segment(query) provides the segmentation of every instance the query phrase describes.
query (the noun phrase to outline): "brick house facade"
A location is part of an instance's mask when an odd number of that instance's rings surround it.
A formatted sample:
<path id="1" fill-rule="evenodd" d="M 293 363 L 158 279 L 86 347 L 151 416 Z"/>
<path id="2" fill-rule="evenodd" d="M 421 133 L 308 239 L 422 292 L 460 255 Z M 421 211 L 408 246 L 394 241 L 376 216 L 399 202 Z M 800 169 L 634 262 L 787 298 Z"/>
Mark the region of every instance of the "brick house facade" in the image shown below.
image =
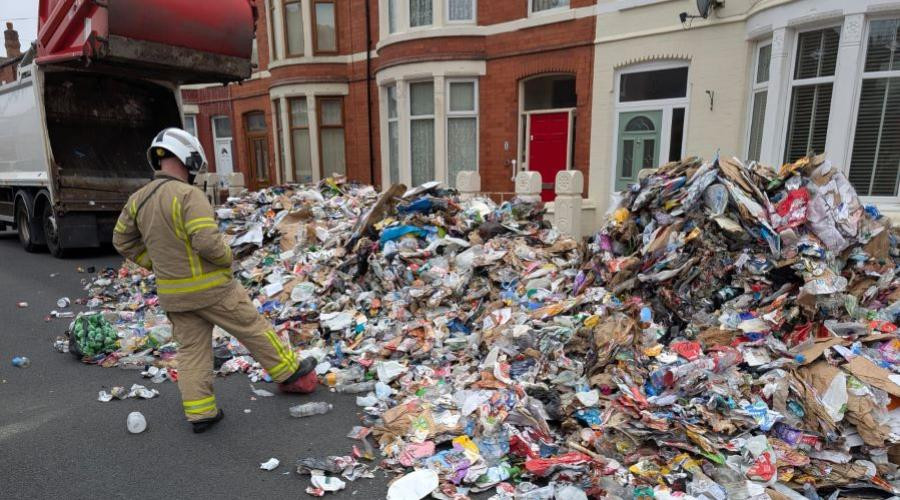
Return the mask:
<path id="1" fill-rule="evenodd" d="M 482 173 L 482 189 L 504 199 L 512 194 L 514 169 L 541 168 L 548 193 L 552 192 L 553 172 L 574 167 L 589 175 L 592 78 L 596 18 L 592 7 L 597 0 L 411 0 L 255 0 L 259 15 L 257 30 L 258 67 L 251 80 L 225 86 L 185 87 L 182 92 L 188 129 L 193 129 L 209 152 L 212 171 L 224 172 L 231 171 L 243 173 L 251 189 L 287 182 L 318 180 L 334 173 L 345 173 L 349 178 L 382 186 L 395 181 L 411 185 L 434 179 L 453 185 L 457 171 L 477 169 Z"/>

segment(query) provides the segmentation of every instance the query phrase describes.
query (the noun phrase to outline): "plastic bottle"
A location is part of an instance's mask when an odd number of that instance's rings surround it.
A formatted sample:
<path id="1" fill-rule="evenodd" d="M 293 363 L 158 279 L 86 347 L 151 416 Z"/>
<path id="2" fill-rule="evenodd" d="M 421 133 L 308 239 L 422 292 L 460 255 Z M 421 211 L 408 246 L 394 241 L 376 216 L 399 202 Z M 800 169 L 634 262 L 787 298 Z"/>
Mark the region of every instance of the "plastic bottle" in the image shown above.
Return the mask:
<path id="1" fill-rule="evenodd" d="M 139 412 L 131 412 L 127 417 L 126 423 L 127 431 L 133 434 L 138 434 L 144 431 L 147 427 L 147 423 L 145 417 Z"/>
<path id="2" fill-rule="evenodd" d="M 335 388 L 337 392 L 347 394 L 358 394 L 371 391 L 375 389 L 376 381 L 366 381 L 368 382 L 350 383 L 344 383 L 336 385 Z"/>
<path id="3" fill-rule="evenodd" d="M 20 368 L 26 368 L 30 367 L 31 363 L 30 359 L 26 357 L 22 356 L 17 356 L 12 359 L 12 366 Z"/>
<path id="4" fill-rule="evenodd" d="M 300 418 L 328 413 L 333 409 L 333 405 L 325 402 L 314 402 L 310 403 L 294 406 L 289 409 L 290 415 L 296 418 Z"/>

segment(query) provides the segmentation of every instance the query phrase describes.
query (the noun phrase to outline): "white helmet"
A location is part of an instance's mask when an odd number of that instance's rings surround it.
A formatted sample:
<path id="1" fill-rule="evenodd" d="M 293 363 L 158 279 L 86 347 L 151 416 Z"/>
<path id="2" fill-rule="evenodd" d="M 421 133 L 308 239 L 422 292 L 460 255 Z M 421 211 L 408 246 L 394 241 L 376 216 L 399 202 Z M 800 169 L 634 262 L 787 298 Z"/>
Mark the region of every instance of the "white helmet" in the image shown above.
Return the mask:
<path id="1" fill-rule="evenodd" d="M 160 159 L 170 154 L 178 158 L 187 168 L 192 176 L 206 171 L 208 164 L 204 150 L 198 139 L 189 133 L 179 128 L 167 128 L 156 136 L 147 152 L 148 161 L 154 170 L 160 170 Z"/>

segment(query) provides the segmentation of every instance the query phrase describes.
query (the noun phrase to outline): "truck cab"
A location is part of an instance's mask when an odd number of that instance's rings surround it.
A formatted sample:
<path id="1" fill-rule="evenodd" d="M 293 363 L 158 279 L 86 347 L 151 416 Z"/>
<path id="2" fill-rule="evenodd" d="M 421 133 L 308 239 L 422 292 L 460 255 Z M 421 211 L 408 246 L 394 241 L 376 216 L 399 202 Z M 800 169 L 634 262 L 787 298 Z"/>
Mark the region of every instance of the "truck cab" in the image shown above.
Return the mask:
<path id="1" fill-rule="evenodd" d="M 40 0 L 38 41 L 20 63 L 18 81 L 0 86 L 0 224 L 15 228 L 26 251 L 37 251 L 45 247 L 58 257 L 68 249 L 98 246 L 110 240 L 118 214 L 129 195 L 153 177 L 145 153 L 153 136 L 166 127 L 183 127 L 179 89 L 180 84 L 240 81 L 250 76 L 255 13 L 249 0 L 219 0 L 212 2 L 180 0 Z"/>

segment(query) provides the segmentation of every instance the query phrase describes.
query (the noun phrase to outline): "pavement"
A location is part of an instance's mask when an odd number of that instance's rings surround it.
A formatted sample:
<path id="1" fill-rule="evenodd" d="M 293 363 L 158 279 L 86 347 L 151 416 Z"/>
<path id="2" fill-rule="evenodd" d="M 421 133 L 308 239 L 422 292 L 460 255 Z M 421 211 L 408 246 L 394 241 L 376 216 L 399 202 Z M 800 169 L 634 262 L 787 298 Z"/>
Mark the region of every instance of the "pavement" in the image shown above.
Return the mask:
<path id="1" fill-rule="evenodd" d="M 345 436 L 361 417 L 353 399 L 320 389 L 314 396 L 282 396 L 252 399 L 248 378 L 241 374 L 215 380 L 216 396 L 227 416 L 215 429 L 195 436 L 181 414 L 177 387 L 169 382 L 157 385 L 141 377 L 139 372 L 83 364 L 70 355 L 56 352 L 51 343 L 64 332 L 70 319 L 44 320 L 61 296 L 84 297 L 83 282 L 89 275 L 76 272 L 77 266 L 118 267 L 122 260 L 110 249 L 87 251 L 61 261 L 46 253 L 28 254 L 21 248 L 14 232 L 0 232 L 0 443 L 0 498 L 253 498 L 307 498 L 308 476 L 298 476 L 293 465 L 298 458 L 349 455 L 354 442 Z M 360 479 L 327 498 L 384 498 L 388 479 L 380 470 L 374 479 Z M 159 389 L 161 396 L 150 400 L 97 401 L 98 391 L 117 385 L 129 387 L 136 383 Z M 330 414 L 301 419 L 289 417 L 289 406 L 312 401 L 328 401 L 336 407 Z M 148 420 L 148 429 L 140 435 L 127 434 L 125 423 L 128 413 L 139 410 Z M 17 354 L 31 358 L 31 368 L 14 368 L 10 360 Z M 259 464 L 275 456 L 282 464 L 272 472 L 260 471 Z M 263 383 L 256 386 L 277 393 L 276 386 Z M 28 301 L 29 308 L 17 308 L 19 301 Z"/>

